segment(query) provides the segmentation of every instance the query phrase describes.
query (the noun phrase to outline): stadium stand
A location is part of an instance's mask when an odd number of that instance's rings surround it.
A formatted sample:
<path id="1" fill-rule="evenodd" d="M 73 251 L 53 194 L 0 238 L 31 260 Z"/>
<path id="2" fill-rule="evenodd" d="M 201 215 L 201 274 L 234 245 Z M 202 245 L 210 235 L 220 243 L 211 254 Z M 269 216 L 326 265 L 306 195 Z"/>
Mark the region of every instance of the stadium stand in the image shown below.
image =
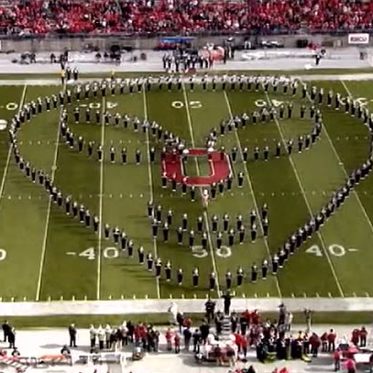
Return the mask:
<path id="1" fill-rule="evenodd" d="M 168 0 L 148 1 L 106 0 L 79 1 L 73 0 L 21 0 L 11 1 L 1 0 L 0 5 L 0 35 L 47 34 L 74 34 L 78 33 L 99 34 L 124 33 L 173 33 L 186 34 L 206 32 L 244 32 L 268 34 L 275 33 L 293 33 L 304 30 L 311 32 L 366 30 L 373 28 L 373 21 L 371 15 L 373 11 L 373 3 L 364 1 L 324 0 L 306 0 L 286 1 L 282 0 L 263 1 L 249 0 L 244 2 L 234 1 Z"/>

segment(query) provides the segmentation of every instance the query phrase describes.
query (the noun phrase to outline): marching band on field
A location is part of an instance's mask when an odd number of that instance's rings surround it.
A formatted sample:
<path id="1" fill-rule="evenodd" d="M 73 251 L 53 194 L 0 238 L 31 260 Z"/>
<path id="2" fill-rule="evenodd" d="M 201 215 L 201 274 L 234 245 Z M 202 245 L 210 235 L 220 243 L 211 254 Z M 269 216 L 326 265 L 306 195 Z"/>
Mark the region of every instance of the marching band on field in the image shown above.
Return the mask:
<path id="1" fill-rule="evenodd" d="M 41 98 L 24 105 L 12 120 L 9 131 L 9 135 L 16 163 L 20 169 L 32 182 L 42 185 L 48 192 L 52 202 L 64 209 L 65 213 L 97 233 L 101 230 L 99 218 L 71 196 L 64 196 L 54 183 L 53 177 L 42 170 L 38 170 L 23 158 L 19 150 L 16 134 L 20 127 L 37 114 L 93 97 L 138 92 L 167 88 L 169 90 L 187 88 L 194 91 L 198 82 L 203 90 L 236 89 L 252 91 L 277 92 L 289 93 L 295 96 L 299 91 L 299 81 L 279 78 L 235 76 L 206 77 L 191 77 L 187 80 L 179 77 L 164 77 L 103 81 L 99 83 L 77 84 L 73 90 L 68 89 L 50 97 Z M 230 247 L 236 244 L 244 245 L 246 228 L 250 230 L 251 243 L 256 241 L 259 227 L 266 241 L 269 229 L 268 205 L 264 204 L 261 211 L 251 210 L 245 216 L 240 214 L 233 218 L 226 213 L 221 216 L 213 215 L 207 223 L 202 215 L 192 224 L 186 212 L 177 226 L 172 209 L 164 212 L 161 205 L 154 206 L 151 200 L 147 207 L 147 214 L 151 222 L 153 240 L 161 238 L 165 243 L 171 239 L 170 231 L 175 232 L 176 242 L 182 246 L 186 240 L 189 247 L 201 246 L 204 251 L 210 244 L 218 250 L 225 245 Z M 273 147 L 267 145 L 262 149 L 255 147 L 250 151 L 246 146 L 242 150 L 234 147 L 230 150 L 230 158 L 234 164 L 240 157 L 242 162 L 263 160 L 267 161 L 271 156 L 278 157 L 284 153 L 290 156 L 295 146 L 298 152 L 309 149 L 316 141 L 321 133 L 323 125 L 321 111 L 317 108 L 318 104 L 325 103 L 336 110 L 342 110 L 360 119 L 373 133 L 373 117 L 365 107 L 358 102 L 329 90 L 326 95 L 323 89 L 309 88 L 303 83 L 300 88 L 302 99 L 309 98 L 313 105 L 308 109 L 302 104 L 299 109 L 301 119 L 308 115 L 314 121 L 311 133 L 301 136 L 297 140 L 289 139 L 286 143 L 276 142 Z M 325 222 L 343 203 L 355 186 L 368 175 L 372 168 L 372 153 L 369 158 L 358 168 L 350 174 L 343 186 L 334 193 L 326 205 L 303 225 L 293 232 L 278 251 L 258 265 L 253 263 L 249 271 L 240 266 L 236 270 L 236 285 L 241 286 L 247 277 L 254 283 L 260 278 L 265 280 L 270 272 L 275 275 L 303 243 L 323 226 Z M 120 126 L 138 131 L 148 132 L 157 140 L 161 140 L 181 150 L 185 148 L 185 142 L 173 134 L 165 130 L 157 123 L 118 113 L 114 114 L 90 108 L 83 109 L 76 107 L 72 114 L 75 123 L 81 122 Z M 221 122 L 219 129 L 212 129 L 206 140 L 206 147 L 216 146 L 217 137 L 246 126 L 286 118 L 292 118 L 294 111 L 293 104 L 282 104 L 277 108 L 265 107 L 250 114 L 246 113 Z M 76 137 L 68 125 L 69 115 L 65 108 L 60 117 L 60 128 L 61 136 L 70 148 L 81 152 L 86 151 L 89 157 L 95 157 L 102 162 L 105 158 L 104 144 L 96 144 L 92 141 L 86 143 L 82 136 Z M 169 282 L 175 275 L 177 284 L 183 285 L 184 275 L 182 268 L 173 269 L 171 261 L 162 262 L 161 258 L 155 258 L 140 245 L 137 250 L 138 261 L 158 277 L 163 277 Z M 107 223 L 101 227 L 104 238 L 112 241 L 131 257 L 136 255 L 134 242 L 118 227 L 111 227 Z M 225 188 L 231 189 L 233 179 L 229 178 L 209 187 L 206 199 L 215 199 L 217 192 L 222 193 Z M 118 153 L 112 143 L 109 148 L 109 159 L 111 163 L 119 161 L 125 165 L 129 160 L 125 146 Z M 195 267 L 191 274 L 193 287 L 199 286 L 199 268 Z M 209 289 L 217 289 L 217 273 L 211 272 L 209 278 Z M 233 274 L 228 270 L 225 276 L 225 284 L 228 289 L 233 286 Z M 141 149 L 136 149 L 133 159 L 136 164 L 140 164 L 143 160 Z M 157 156 L 155 147 L 149 147 L 149 162 L 155 162 Z M 238 188 L 243 186 L 245 175 L 240 171 L 237 175 Z M 190 187 L 191 200 L 195 199 L 195 189 Z M 166 187 L 169 181 L 162 177 L 162 186 Z M 182 194 L 186 194 L 186 185 L 181 185 Z M 176 192 L 176 184 L 171 187 Z"/>

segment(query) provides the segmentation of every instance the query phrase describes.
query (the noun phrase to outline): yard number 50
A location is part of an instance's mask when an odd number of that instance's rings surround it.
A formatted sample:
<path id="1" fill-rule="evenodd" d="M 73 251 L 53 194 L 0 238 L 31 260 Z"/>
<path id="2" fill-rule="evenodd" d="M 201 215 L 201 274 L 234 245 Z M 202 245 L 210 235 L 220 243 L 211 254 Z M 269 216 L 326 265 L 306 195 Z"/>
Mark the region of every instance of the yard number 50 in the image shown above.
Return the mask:
<path id="1" fill-rule="evenodd" d="M 189 107 L 193 109 L 197 109 L 202 107 L 202 103 L 199 101 L 189 101 L 188 103 Z M 185 106 L 184 102 L 180 101 L 173 101 L 171 104 L 172 107 L 178 109 L 180 109 L 184 107 Z"/>

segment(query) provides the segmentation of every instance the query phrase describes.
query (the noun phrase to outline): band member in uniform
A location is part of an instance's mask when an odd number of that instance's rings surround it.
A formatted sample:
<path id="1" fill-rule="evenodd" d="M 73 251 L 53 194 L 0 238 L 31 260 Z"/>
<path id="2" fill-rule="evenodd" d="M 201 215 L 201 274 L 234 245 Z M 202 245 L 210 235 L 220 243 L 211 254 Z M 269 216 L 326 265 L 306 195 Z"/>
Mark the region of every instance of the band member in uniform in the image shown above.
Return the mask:
<path id="1" fill-rule="evenodd" d="M 254 263 L 251 268 L 251 281 L 252 283 L 256 283 L 258 275 L 258 270 L 256 264 Z"/>
<path id="2" fill-rule="evenodd" d="M 144 250 L 143 246 L 140 246 L 138 250 L 138 256 L 139 262 L 140 264 L 144 264 L 145 256 Z"/>
<path id="3" fill-rule="evenodd" d="M 266 239 L 268 236 L 269 222 L 267 216 L 266 218 L 262 220 L 263 234 Z"/>
<path id="4" fill-rule="evenodd" d="M 239 243 L 241 246 L 244 242 L 245 236 L 245 229 L 244 225 L 242 225 L 239 231 Z"/>
<path id="5" fill-rule="evenodd" d="M 267 277 L 268 269 L 268 261 L 265 259 L 264 258 L 262 265 L 262 278 L 264 281 Z"/>
<path id="6" fill-rule="evenodd" d="M 219 232 L 218 231 L 216 239 L 216 243 L 217 249 L 220 249 L 222 245 L 222 234 L 223 233 Z"/>
<path id="7" fill-rule="evenodd" d="M 181 286 L 183 282 L 183 270 L 180 268 L 178 268 L 177 275 L 177 282 L 179 286 Z"/>
<path id="8" fill-rule="evenodd" d="M 163 238 L 164 242 L 168 242 L 169 232 L 169 226 L 167 222 L 165 222 L 163 226 Z"/>
<path id="9" fill-rule="evenodd" d="M 215 272 L 211 272 L 210 276 L 209 277 L 209 290 L 211 291 L 215 290 L 216 284 L 216 276 Z"/>
<path id="10" fill-rule="evenodd" d="M 238 175 L 238 187 L 241 188 L 243 187 L 243 183 L 244 177 L 243 172 L 239 172 Z"/>
<path id="11" fill-rule="evenodd" d="M 121 153 L 122 163 L 125 164 L 127 163 L 127 151 L 125 147 L 123 147 Z"/>
<path id="12" fill-rule="evenodd" d="M 155 219 L 153 219 L 152 226 L 152 233 L 153 239 L 156 239 L 158 234 L 158 221 Z"/>
<path id="13" fill-rule="evenodd" d="M 148 253 L 146 257 L 147 263 L 147 267 L 148 271 L 152 271 L 153 267 L 153 263 L 154 263 L 153 257 L 151 253 Z"/>
<path id="14" fill-rule="evenodd" d="M 195 236 L 194 230 L 191 230 L 189 233 L 189 247 L 192 248 L 194 246 Z"/>
<path id="15" fill-rule="evenodd" d="M 253 244 L 256 240 L 257 234 L 257 230 L 255 222 L 253 225 L 252 223 L 251 230 L 251 240 Z"/>
<path id="16" fill-rule="evenodd" d="M 181 226 L 180 225 L 177 229 L 177 237 L 178 245 L 182 245 L 183 241 L 183 230 Z"/>
<path id="17" fill-rule="evenodd" d="M 232 285 L 232 273 L 229 271 L 228 271 L 225 276 L 226 280 L 226 287 L 229 291 L 231 289 Z"/>
<path id="18" fill-rule="evenodd" d="M 197 232 L 202 232 L 203 228 L 203 217 L 201 216 L 200 215 L 197 219 Z"/>
<path id="19" fill-rule="evenodd" d="M 213 215 L 212 218 L 212 232 L 216 233 L 215 232 L 217 231 L 218 227 L 218 217 L 215 215 Z"/>
<path id="20" fill-rule="evenodd" d="M 171 274 L 172 270 L 171 262 L 168 260 L 165 265 L 165 273 L 166 281 L 169 282 L 170 282 L 171 278 Z"/>
<path id="21" fill-rule="evenodd" d="M 105 224 L 104 231 L 104 235 L 105 239 L 109 239 L 110 233 L 110 228 L 109 224 Z"/>
<path id="22" fill-rule="evenodd" d="M 241 286 L 243 283 L 244 276 L 244 272 L 242 268 L 243 267 L 239 267 L 237 270 L 237 286 Z"/>
<path id="23" fill-rule="evenodd" d="M 161 258 L 157 258 L 155 264 L 155 274 L 158 279 L 161 276 L 162 262 Z"/>
<path id="24" fill-rule="evenodd" d="M 278 265 L 279 259 L 276 253 L 275 253 L 272 258 L 272 274 L 275 275 L 277 274 L 278 269 Z"/>
<path id="25" fill-rule="evenodd" d="M 229 225 L 229 215 L 225 213 L 223 217 L 223 231 L 226 232 L 228 231 Z"/>
<path id="26" fill-rule="evenodd" d="M 195 267 L 192 272 L 192 283 L 194 287 L 198 287 L 199 283 L 199 269 L 196 267 Z"/>

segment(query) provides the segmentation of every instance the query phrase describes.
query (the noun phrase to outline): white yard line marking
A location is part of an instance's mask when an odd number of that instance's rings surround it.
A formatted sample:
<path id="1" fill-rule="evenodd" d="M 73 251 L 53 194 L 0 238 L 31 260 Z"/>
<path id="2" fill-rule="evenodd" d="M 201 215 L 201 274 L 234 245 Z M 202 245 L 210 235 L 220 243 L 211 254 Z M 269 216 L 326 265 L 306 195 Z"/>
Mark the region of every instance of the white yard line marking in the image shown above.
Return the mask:
<path id="1" fill-rule="evenodd" d="M 216 263 L 215 255 L 212 242 L 208 216 L 206 209 L 203 213 L 204 218 L 206 227 L 211 256 L 212 266 L 213 264 L 213 270 L 216 275 L 216 281 L 217 293 L 220 298 L 221 294 L 219 280 L 219 276 Z M 192 147 L 195 148 L 194 134 L 192 124 L 188 100 L 186 91 L 184 81 L 182 81 L 182 85 L 185 105 L 191 140 Z M 198 162 L 197 157 L 195 157 L 196 166 L 197 170 L 197 174 L 200 175 L 200 170 Z M 200 187 L 201 194 L 202 196 L 202 191 Z"/>
<path id="2" fill-rule="evenodd" d="M 238 135 L 237 130 L 234 130 L 236 139 L 242 162 L 242 163 L 244 167 L 246 178 L 252 197 L 254 205 L 254 207 L 257 212 L 257 216 L 260 217 L 260 213 L 253 188 L 251 180 L 246 163 L 243 160 L 243 153 L 240 139 Z M 229 99 L 227 94 L 224 90 L 224 95 L 229 114 L 231 119 L 233 119 L 233 115 Z M 282 295 L 281 290 L 277 276 L 275 276 L 275 281 L 278 293 L 278 294 L 282 299 Z M 267 253 L 269 257 L 269 259 L 271 258 L 271 254 L 267 239 L 263 238 L 264 241 Z M 258 219 L 262 232 L 263 230 L 261 219 Z"/>
<path id="3" fill-rule="evenodd" d="M 342 297 L 344 297 L 344 293 L 341 285 L 337 275 L 332 261 L 329 254 L 322 236 L 318 230 L 317 235 L 319 238 L 322 245 L 325 256 L 326 257 L 337 286 L 339 292 Z M 288 157 L 292 167 L 300 189 L 309 212 L 310 216 L 313 217 L 313 213 L 302 184 L 297 170 L 291 155 Z M 284 137 L 279 121 L 275 115 L 275 122 L 285 149 L 287 149 L 287 145 Z M 265 92 L 266 98 L 269 106 L 272 106 L 272 103 L 267 92 Z"/>
<path id="4" fill-rule="evenodd" d="M 49 196 L 45 225 L 43 240 L 42 245 L 42 249 L 40 261 L 38 278 L 36 296 L 36 301 L 40 301 L 41 290 L 42 278 L 44 266 L 46 251 L 48 234 L 50 219 L 51 210 L 52 202 L 51 196 Z M 60 128 L 59 121 L 60 118 L 58 118 L 58 121 L 54 155 L 51 171 L 51 183 L 55 182 L 54 181 L 55 175 L 57 167 L 58 152 L 59 148 Z M 60 109 L 60 116 L 62 112 L 62 108 Z"/>
<path id="5" fill-rule="evenodd" d="M 150 160 L 150 147 L 149 128 L 147 128 L 146 133 L 147 155 L 148 174 L 149 184 L 149 193 L 151 202 L 154 203 L 154 196 L 153 181 L 152 168 Z M 143 106 L 144 118 L 147 122 L 148 118 L 148 115 L 147 102 L 145 85 L 143 85 Z M 153 247 L 154 257 L 158 259 L 158 254 L 157 239 L 153 237 Z M 157 298 L 159 299 L 161 298 L 160 287 L 160 282 L 158 277 L 154 277 L 156 278 L 156 282 Z"/>
<path id="6" fill-rule="evenodd" d="M 6 179 L 10 162 L 12 150 L 13 150 L 13 146 L 14 145 L 10 144 L 4 169 L 3 174 L 3 175 L 0 187 L 0 201 L 3 194 Z M 23 89 L 20 101 L 19 109 L 18 112 L 20 112 L 22 108 L 24 101 L 26 93 L 27 88 L 27 84 L 25 84 Z"/>
<path id="7" fill-rule="evenodd" d="M 97 300 L 100 300 L 101 294 L 101 266 L 102 244 L 102 236 L 103 202 L 104 178 L 104 171 L 105 153 L 103 150 L 102 155 L 102 159 L 100 165 L 100 179 L 99 186 L 100 184 L 99 199 L 99 217 L 98 238 L 97 271 L 97 291 L 96 296 Z M 105 118 L 104 118 L 106 107 L 106 101 L 105 97 L 102 97 L 101 130 L 101 138 L 100 142 L 104 150 L 105 147 Z"/>

